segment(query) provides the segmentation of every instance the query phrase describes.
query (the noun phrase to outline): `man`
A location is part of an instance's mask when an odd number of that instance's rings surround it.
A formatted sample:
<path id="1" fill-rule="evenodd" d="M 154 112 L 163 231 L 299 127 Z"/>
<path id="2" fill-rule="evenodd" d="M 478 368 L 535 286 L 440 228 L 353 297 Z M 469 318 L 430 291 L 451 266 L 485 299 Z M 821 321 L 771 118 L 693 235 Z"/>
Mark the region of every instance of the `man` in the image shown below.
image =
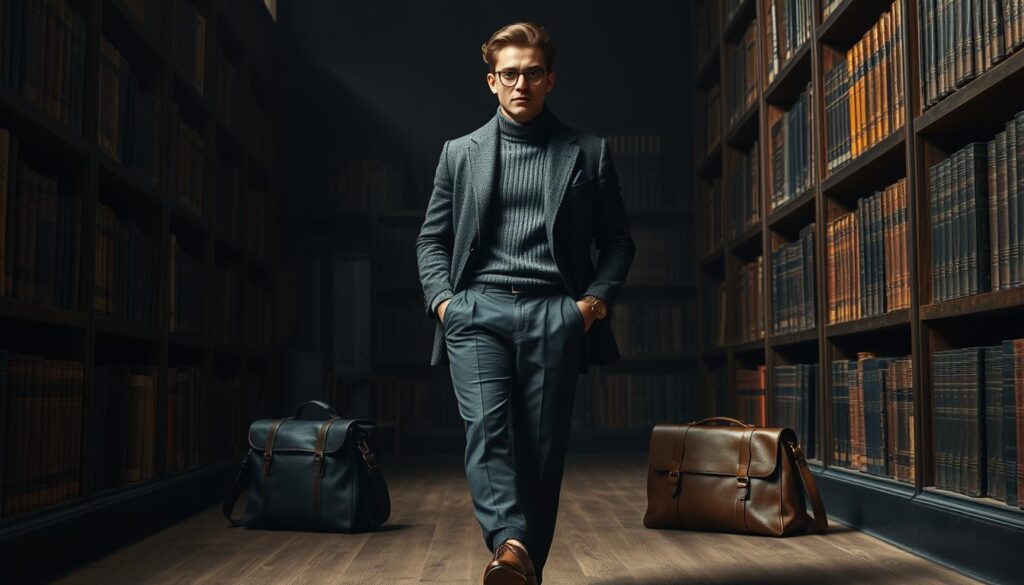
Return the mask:
<path id="1" fill-rule="evenodd" d="M 438 320 L 430 365 L 449 364 L 460 413 L 466 427 L 465 467 L 476 516 L 493 557 L 483 572 L 485 585 L 515 583 L 540 584 L 554 529 L 577 377 L 592 364 L 611 363 L 621 357 L 608 319 L 636 252 L 606 139 L 574 130 L 558 120 L 543 102 L 555 84 L 555 47 L 542 27 L 527 21 L 502 27 L 481 48 L 488 67 L 487 84 L 499 103 L 495 116 L 474 132 L 444 143 L 424 221 L 416 243 L 419 272 L 427 316 Z M 596 268 L 591 258 L 591 242 L 599 249 Z"/>

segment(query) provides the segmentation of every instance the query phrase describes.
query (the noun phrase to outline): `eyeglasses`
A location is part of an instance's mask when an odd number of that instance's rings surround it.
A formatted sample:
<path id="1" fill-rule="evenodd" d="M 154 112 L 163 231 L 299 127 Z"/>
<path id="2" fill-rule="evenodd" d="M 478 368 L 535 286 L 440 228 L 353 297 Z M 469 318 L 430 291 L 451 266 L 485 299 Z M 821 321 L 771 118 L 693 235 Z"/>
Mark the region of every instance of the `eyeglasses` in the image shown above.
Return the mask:
<path id="1" fill-rule="evenodd" d="M 527 82 L 531 85 L 535 85 L 539 84 L 546 74 L 546 70 L 542 67 L 532 67 L 522 71 L 511 69 L 507 69 L 497 72 L 497 75 L 502 84 L 507 87 L 514 87 L 517 83 L 521 74 L 525 75 Z"/>

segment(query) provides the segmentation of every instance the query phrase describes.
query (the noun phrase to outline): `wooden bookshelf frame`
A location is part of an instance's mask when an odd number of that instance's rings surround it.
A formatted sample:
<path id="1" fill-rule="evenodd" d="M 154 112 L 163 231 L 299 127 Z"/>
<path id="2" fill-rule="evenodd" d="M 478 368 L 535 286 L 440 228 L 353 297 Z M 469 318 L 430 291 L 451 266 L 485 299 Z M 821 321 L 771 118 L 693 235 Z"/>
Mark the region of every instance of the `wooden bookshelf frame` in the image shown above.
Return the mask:
<path id="1" fill-rule="evenodd" d="M 238 168 L 238 213 L 244 208 L 247 188 L 255 185 L 269 196 L 268 225 L 277 221 L 281 188 L 276 163 L 242 137 L 247 105 L 263 114 L 272 133 L 280 100 L 267 80 L 275 63 L 267 58 L 267 37 L 278 33 L 262 0 L 196 0 L 194 4 L 206 18 L 204 94 L 184 79 L 172 52 L 174 25 L 173 3 L 161 0 L 159 30 L 144 27 L 119 0 L 75 0 L 70 3 L 85 17 L 86 32 L 82 135 L 49 117 L 8 87 L 0 87 L 1 124 L 24 143 L 50 152 L 75 169 L 71 192 L 82 201 L 82 217 L 77 309 L 46 306 L 14 297 L 0 297 L 0 324 L 28 333 L 38 332 L 57 337 L 79 336 L 82 348 L 70 358 L 84 363 L 81 486 L 79 495 L 49 506 L 0 519 L 1 580 L 6 576 L 31 575 L 34 580 L 174 522 L 218 501 L 244 452 L 244 433 L 231 448 L 210 446 L 212 450 L 233 452 L 228 456 L 201 455 L 203 463 L 171 473 L 164 470 L 164 417 L 169 368 L 181 363 L 200 368 L 206 388 L 214 372 L 227 368 L 238 379 L 248 399 L 269 417 L 286 411 L 281 396 L 276 341 L 266 348 L 246 341 L 253 337 L 245 317 L 251 303 L 246 282 L 257 283 L 275 304 L 278 286 L 277 228 L 270 227 L 265 258 L 222 230 L 213 209 L 220 171 L 229 167 Z M 155 477 L 110 487 L 103 484 L 103 471 L 95 466 L 98 454 L 95 370 L 99 356 L 123 348 L 141 348 L 122 359 L 130 363 L 138 354 L 148 359 L 132 363 L 154 367 L 158 378 Z M 98 315 L 94 305 L 97 201 L 105 199 L 117 210 L 142 208 L 152 219 L 158 250 L 157 328 Z M 125 58 L 151 75 L 162 106 L 157 122 L 160 181 L 153 186 L 98 147 L 98 99 L 101 35 L 107 35 Z M 172 102 L 180 102 L 205 141 L 204 206 L 202 219 L 177 204 L 168 188 Z M 200 251 L 205 283 L 200 333 L 170 331 L 167 282 L 172 231 Z M 219 265 L 233 263 L 242 281 L 234 303 L 239 331 L 236 344 L 219 343 L 213 329 L 214 275 Z M 216 52 L 221 50 L 222 30 L 238 73 L 239 96 L 233 125 L 222 118 L 216 100 Z M 206 420 L 203 424 L 244 430 L 250 422 L 246 408 L 237 408 L 235 421 Z M 244 388 L 248 373 L 263 380 L 260 387 Z M 265 108 L 245 99 L 261 91 Z M 39 353 L 32 347 L 10 346 L 13 352 Z M 245 219 L 238 217 L 238 231 L 244 235 Z M 273 320 L 268 321 L 271 339 L 276 340 Z"/>
<path id="2" fill-rule="evenodd" d="M 844 165 L 827 174 L 825 157 L 823 53 L 831 47 L 845 49 L 861 37 L 892 4 L 889 0 L 845 0 L 822 22 L 822 0 L 811 0 L 814 24 L 810 37 L 767 85 L 766 58 L 765 0 L 744 0 L 733 21 L 726 22 L 724 1 L 721 5 L 718 47 L 709 54 L 720 59 L 719 80 L 726 81 L 728 45 L 738 42 L 751 18 L 758 22 L 759 100 L 730 127 L 729 92 L 722 86 L 721 126 L 722 146 L 713 156 L 696 158 L 695 192 L 704 178 L 722 177 L 721 218 L 726 247 L 698 259 L 698 280 L 724 277 L 726 284 L 726 331 L 734 332 L 736 272 L 741 263 L 764 251 L 764 285 L 765 339 L 758 341 L 729 338 L 724 347 L 708 347 L 701 335 L 700 376 L 706 391 L 712 366 L 724 362 L 728 368 L 728 395 L 735 399 L 735 368 L 759 362 L 767 365 L 767 419 L 772 423 L 772 368 L 796 357 L 818 362 L 817 453 L 810 465 L 819 478 L 828 511 L 833 518 L 982 579 L 997 582 L 1017 580 L 1015 551 L 1024 547 L 1024 511 L 988 498 L 972 498 L 932 488 L 930 370 L 932 349 L 963 347 L 975 342 L 993 344 L 1012 335 L 1012 326 L 999 324 L 1024 317 L 1024 292 L 1018 288 L 931 304 L 927 165 L 971 140 L 989 139 L 1015 112 L 1024 109 L 1016 89 L 1024 79 L 1024 50 L 1019 50 L 923 113 L 918 71 L 917 0 L 903 0 L 905 124 Z M 831 360 L 878 348 L 893 355 L 912 355 L 915 380 L 915 413 L 916 479 L 913 485 L 831 465 Z M 826 224 L 836 209 L 855 207 L 856 200 L 905 177 L 907 181 L 911 307 L 884 314 L 841 323 L 827 323 Z M 768 119 L 772 108 L 787 106 L 809 80 L 813 83 L 811 122 L 815 163 L 811 189 L 774 210 L 770 210 L 769 181 L 770 152 Z M 770 262 L 779 240 L 791 240 L 797 230 L 815 221 L 816 326 L 810 330 L 779 335 L 771 332 Z M 761 224 L 732 239 L 726 229 L 730 216 L 729 150 L 746 148 L 754 138 L 741 129 L 754 122 L 760 137 Z M 711 66 L 704 62 L 694 78 L 695 89 L 708 86 Z M 709 306 L 698 285 L 698 312 Z"/>

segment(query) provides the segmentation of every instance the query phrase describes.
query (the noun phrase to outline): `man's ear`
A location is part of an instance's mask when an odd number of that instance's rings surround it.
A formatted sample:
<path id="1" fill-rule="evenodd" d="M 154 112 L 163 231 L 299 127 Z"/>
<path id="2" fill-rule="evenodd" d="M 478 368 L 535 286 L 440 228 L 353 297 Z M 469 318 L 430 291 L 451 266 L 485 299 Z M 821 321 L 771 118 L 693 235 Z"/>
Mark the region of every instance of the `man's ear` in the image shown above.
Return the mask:
<path id="1" fill-rule="evenodd" d="M 551 72 L 548 76 L 549 76 L 549 86 L 547 91 L 549 92 L 554 89 L 556 79 L 556 75 L 555 72 Z"/>
<path id="2" fill-rule="evenodd" d="M 486 79 L 488 86 L 492 94 L 496 95 L 498 91 L 496 85 L 497 81 L 495 76 L 491 73 L 487 73 Z"/>

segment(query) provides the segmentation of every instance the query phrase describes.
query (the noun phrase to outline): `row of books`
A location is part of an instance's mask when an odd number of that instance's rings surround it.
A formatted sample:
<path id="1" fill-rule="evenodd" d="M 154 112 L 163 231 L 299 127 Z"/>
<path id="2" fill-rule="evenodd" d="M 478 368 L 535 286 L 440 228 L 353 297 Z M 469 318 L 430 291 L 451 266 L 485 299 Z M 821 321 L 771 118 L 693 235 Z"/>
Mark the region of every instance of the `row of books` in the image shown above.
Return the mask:
<path id="1" fill-rule="evenodd" d="M 68 127 L 77 135 L 82 134 L 85 87 L 85 62 L 87 18 L 67 0 L 7 0 L 0 9 L 0 81 L 50 118 Z"/>
<path id="2" fill-rule="evenodd" d="M 239 108 L 241 101 L 242 78 L 241 69 L 237 63 L 233 61 L 224 49 L 225 44 L 221 43 L 219 49 L 214 54 L 213 100 L 215 110 L 224 124 L 229 128 L 237 128 L 239 121 Z"/>
<path id="3" fill-rule="evenodd" d="M 240 298 L 240 293 L 242 289 L 242 276 L 237 264 L 233 262 L 218 263 L 213 275 L 211 310 L 211 333 L 215 342 L 226 345 L 236 345 L 240 339 L 240 325 L 238 317 Z"/>
<path id="4" fill-rule="evenodd" d="M 906 180 L 901 179 L 874 195 L 858 199 L 857 209 L 828 222 L 826 232 L 828 306 L 828 323 L 848 321 L 910 307 L 910 274 L 908 244 L 908 206 Z"/>
<path id="5" fill-rule="evenodd" d="M 201 94 L 205 93 L 205 72 L 206 18 L 191 2 L 179 2 L 174 4 L 174 19 L 175 23 L 171 53 L 177 66 L 187 82 L 193 84 L 196 90 Z"/>
<path id="6" fill-rule="evenodd" d="M 138 171 L 139 175 L 152 184 L 157 184 L 161 172 L 158 139 L 162 103 L 155 90 L 156 84 L 152 79 L 144 79 L 105 37 L 101 37 L 101 51 L 99 89 L 99 126 L 97 135 L 99 147 L 114 159 L 127 167 Z"/>
<path id="7" fill-rule="evenodd" d="M 724 282 L 708 277 L 704 277 L 701 284 L 702 292 L 702 309 L 700 313 L 701 335 L 702 347 L 707 348 L 724 347 L 726 343 L 726 321 L 725 317 L 726 305 L 726 286 Z"/>
<path id="8" fill-rule="evenodd" d="M 635 242 L 637 252 L 631 265 L 627 278 L 627 285 L 638 284 L 672 284 L 693 285 L 693 263 L 689 260 L 693 257 L 693 235 L 673 225 L 649 225 L 641 224 L 632 228 L 632 236 Z"/>
<path id="9" fill-rule="evenodd" d="M 403 187 L 407 170 L 404 159 L 369 156 L 340 162 L 335 167 L 330 186 L 331 200 L 328 211 L 334 212 L 355 211 L 367 211 L 371 209 L 392 210 L 412 208 L 402 197 L 406 191 Z"/>
<path id="10" fill-rule="evenodd" d="M 240 244 L 241 240 L 240 218 L 242 181 L 240 168 L 235 164 L 224 164 L 218 169 L 216 183 L 213 194 L 213 213 L 217 231 L 230 241 Z"/>
<path id="11" fill-rule="evenodd" d="M 760 365 L 755 368 L 740 368 L 735 370 L 736 399 L 735 410 L 736 418 L 746 423 L 761 426 L 766 426 L 766 365 Z M 728 398 L 723 396 L 716 411 L 718 415 L 728 416 L 733 413 L 731 408 L 724 408 L 728 403 Z"/>
<path id="12" fill-rule="evenodd" d="M 678 325 L 695 322 L 695 306 L 691 297 L 681 301 L 626 302 L 621 300 L 616 303 L 608 316 L 615 331 L 616 341 L 624 357 L 672 357 L 693 355 L 697 348 L 697 339 L 696 330 L 692 327 Z"/>
<path id="13" fill-rule="evenodd" d="M 772 255 L 771 279 L 772 303 L 772 327 L 775 334 L 806 330 L 815 327 L 816 288 L 815 281 L 814 242 L 815 225 L 813 222 L 801 228 L 797 241 L 779 246 Z"/>
<path id="14" fill-rule="evenodd" d="M 906 117 L 904 78 L 904 32 L 902 24 L 902 0 L 895 0 L 890 9 L 882 14 L 879 19 L 845 54 L 840 55 L 826 50 L 823 55 L 826 73 L 824 78 L 825 120 L 827 143 L 827 171 L 831 172 L 856 158 L 872 146 L 904 126 Z"/>
<path id="15" fill-rule="evenodd" d="M 858 353 L 856 360 L 836 360 L 831 363 L 832 385 L 832 411 L 833 461 L 834 465 L 914 484 L 916 472 L 914 434 L 914 377 L 911 357 L 881 357 L 869 352 Z"/>
<path id="16" fill-rule="evenodd" d="M 917 3 L 920 53 L 920 76 L 923 104 L 925 108 L 931 107 L 976 77 L 982 74 L 1024 45 L 1024 20 L 1021 15 L 1023 11 L 1019 0 L 923 0 Z"/>
<path id="17" fill-rule="evenodd" d="M 767 68 L 767 80 L 769 85 L 793 56 L 797 53 L 813 32 L 814 19 L 811 0 L 764 0 L 764 14 L 767 20 L 766 39 L 768 51 Z"/>
<path id="18" fill-rule="evenodd" d="M 275 206 L 275 201 L 269 192 L 259 185 L 250 184 L 244 191 L 245 200 L 240 210 L 243 230 L 243 243 L 248 251 L 262 259 L 267 259 L 268 251 L 277 244 L 275 239 L 277 235 L 273 219 L 279 215 Z"/>
<path id="19" fill-rule="evenodd" d="M 0 348 L 0 485 L 0 517 L 7 517 L 48 506 L 67 499 L 77 497 L 80 489 L 84 367 L 81 361 L 57 359 L 13 352 L 6 348 Z"/>
<path id="20" fill-rule="evenodd" d="M 158 238 L 133 218 L 120 215 L 111 207 L 101 201 L 97 203 L 96 220 L 96 240 L 94 305 L 97 314 L 151 327 L 157 327 L 159 293 L 157 268 L 160 264 Z"/>
<path id="21" fill-rule="evenodd" d="M 744 153 L 735 153 L 730 158 L 732 169 L 728 172 L 731 197 L 729 209 L 731 237 L 736 237 L 753 227 L 759 224 L 761 213 L 759 150 L 759 142 L 755 140 L 749 151 Z"/>
<path id="22" fill-rule="evenodd" d="M 275 347 L 275 337 L 274 320 L 276 315 L 273 302 L 273 293 L 269 288 L 250 282 L 246 289 L 246 302 L 242 303 L 242 321 L 244 325 L 243 338 L 248 349 L 254 351 L 268 351 Z"/>
<path id="23" fill-rule="evenodd" d="M 697 197 L 698 205 L 697 218 L 700 227 L 698 231 L 700 239 L 698 245 L 700 258 L 705 257 L 723 246 L 722 207 L 721 178 L 710 179 L 699 182 Z"/>
<path id="24" fill-rule="evenodd" d="M 772 372 L 773 382 L 772 418 L 774 426 L 790 428 L 795 432 L 800 446 L 807 457 L 812 458 L 816 457 L 815 430 L 818 378 L 818 364 L 794 364 L 792 365 L 775 365 Z"/>
<path id="25" fill-rule="evenodd" d="M 417 261 L 415 253 L 419 227 L 409 222 L 396 223 L 392 222 L 379 222 L 377 228 L 377 247 L 380 258 L 386 258 L 390 261 L 386 263 L 381 262 L 376 265 L 376 275 L 377 281 L 381 289 L 415 289 L 419 287 Z"/>
<path id="26" fill-rule="evenodd" d="M 172 201 L 182 208 L 188 210 L 200 218 L 204 217 L 206 161 L 206 141 L 202 133 L 184 118 L 176 102 L 171 102 L 171 121 L 170 154 L 168 188 Z"/>
<path id="27" fill-rule="evenodd" d="M 743 36 L 738 46 L 728 49 L 726 55 L 726 68 L 727 74 L 726 85 L 729 113 L 729 126 L 733 125 L 757 102 L 758 92 L 757 34 L 756 22 L 752 21 Z"/>
<path id="28" fill-rule="evenodd" d="M 275 125 L 280 107 L 272 102 L 273 94 L 268 94 L 277 86 L 269 87 L 265 86 L 258 76 L 253 76 L 253 83 L 243 85 L 245 96 L 242 105 L 242 116 L 245 122 L 241 127 L 242 139 L 257 160 L 259 170 L 268 176 L 274 176 L 275 162 L 279 159 L 277 147 L 278 143 Z M 254 62 L 252 72 L 259 71 L 260 62 Z M 256 91 L 256 86 L 260 86 L 260 91 Z M 256 51 L 262 50 L 256 47 Z"/>
<path id="29" fill-rule="evenodd" d="M 624 206 L 628 212 L 672 210 L 688 211 L 690 202 L 689 197 L 679 197 L 664 186 L 666 160 L 663 151 L 663 138 L 661 134 L 615 134 L 607 136 Z"/>
<path id="30" fill-rule="evenodd" d="M 1021 243 L 1024 238 L 1024 204 L 1020 202 L 1024 174 L 1024 112 L 1020 112 L 991 141 L 970 143 L 942 161 L 930 167 L 929 178 L 932 263 L 932 301 L 941 301 L 980 293 L 1019 287 L 1024 279 L 1024 256 Z"/>
<path id="31" fill-rule="evenodd" d="M 69 192 L 69 182 L 62 176 L 37 170 L 20 157 L 20 138 L 0 127 L 0 277 L 0 295 L 55 306 L 74 309 L 78 304 L 78 276 L 81 262 L 80 249 L 82 204 L 80 199 Z"/>
<path id="32" fill-rule="evenodd" d="M 736 280 L 738 313 L 736 323 L 736 336 L 739 341 L 749 341 L 763 338 L 765 334 L 764 326 L 763 297 L 764 289 L 763 256 L 759 254 L 755 261 L 743 264 L 739 268 Z"/>
<path id="33" fill-rule="evenodd" d="M 822 0 L 822 22 L 828 19 L 832 13 L 844 0 Z"/>
<path id="34" fill-rule="evenodd" d="M 205 280 L 205 264 L 198 253 L 180 244 L 178 235 L 172 231 L 170 236 L 169 295 L 169 331 L 174 332 L 181 332 L 193 334 L 201 334 L 203 330 Z"/>
<path id="35" fill-rule="evenodd" d="M 1024 339 L 1013 339 L 994 346 L 960 348 L 934 352 L 932 363 L 932 418 L 934 433 L 934 486 L 975 497 L 986 496 L 1014 506 L 1024 506 L 1024 465 L 1019 465 L 1020 454 L 1024 452 Z"/>
<path id="36" fill-rule="evenodd" d="M 720 4 L 718 0 L 698 0 L 694 17 L 694 47 L 695 63 L 701 64 L 706 62 L 718 41 L 720 26 Z"/>
<path id="37" fill-rule="evenodd" d="M 331 329 L 332 351 L 331 363 L 335 372 L 369 372 L 371 368 L 370 344 L 365 341 L 371 336 L 371 317 L 373 313 L 371 283 L 371 260 L 367 255 L 335 259 L 331 268 L 331 293 L 329 301 L 334 325 Z M 432 348 L 432 332 L 422 331 L 416 335 L 426 335 L 431 341 L 431 348 L 421 342 L 414 348 L 418 353 L 408 355 L 428 356 Z M 405 317 L 422 322 L 422 315 L 414 316 L 410 313 Z M 312 324 L 311 329 L 316 329 L 318 324 Z"/>
<path id="38" fill-rule="evenodd" d="M 150 34 L 152 39 L 159 38 L 162 5 L 159 0 L 119 0 L 120 4 L 126 8 L 129 12 L 142 26 Z"/>
<path id="39" fill-rule="evenodd" d="M 696 152 L 705 156 L 711 153 L 721 142 L 721 125 L 720 121 L 721 107 L 720 84 L 716 82 L 708 89 L 699 91 L 697 97 L 697 107 L 699 114 L 696 121 L 697 125 L 695 136 L 697 140 L 696 145 Z"/>
<path id="40" fill-rule="evenodd" d="M 814 138 L 811 132 L 812 126 L 811 121 L 813 97 L 812 85 L 809 81 L 806 87 L 789 110 L 781 112 L 772 108 L 769 119 L 769 130 L 771 153 L 770 165 L 771 179 L 771 209 L 775 209 L 786 202 L 796 198 L 811 188 L 813 179 L 814 151 Z"/>
<path id="41" fill-rule="evenodd" d="M 573 428 L 637 428 L 648 429 L 656 423 L 666 421 L 689 421 L 698 418 L 701 401 L 698 393 L 692 383 L 694 373 L 687 371 L 671 371 L 660 373 L 639 373 L 621 372 L 609 373 L 604 377 L 594 374 L 578 376 L 572 423 Z"/>

